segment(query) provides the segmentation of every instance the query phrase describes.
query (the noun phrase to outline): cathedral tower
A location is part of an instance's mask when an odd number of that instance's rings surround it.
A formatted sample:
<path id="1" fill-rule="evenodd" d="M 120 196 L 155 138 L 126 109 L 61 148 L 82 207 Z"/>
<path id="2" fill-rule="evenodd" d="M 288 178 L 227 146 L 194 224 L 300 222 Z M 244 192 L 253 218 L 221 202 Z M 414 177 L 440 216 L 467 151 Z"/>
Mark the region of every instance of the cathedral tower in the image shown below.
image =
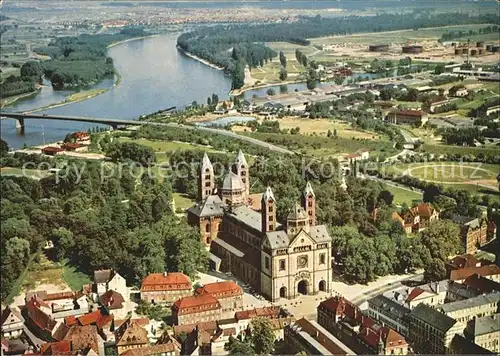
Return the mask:
<path id="1" fill-rule="evenodd" d="M 268 186 L 265 192 L 262 197 L 261 204 L 261 209 L 262 231 L 264 233 L 276 230 L 276 201 L 273 193 L 270 187 Z"/>
<path id="2" fill-rule="evenodd" d="M 302 198 L 302 205 L 305 211 L 306 211 L 309 218 L 309 225 L 311 226 L 315 226 L 316 224 L 316 201 L 315 194 L 310 184 L 310 182 L 307 182 L 306 186 L 303 191 Z"/>
<path id="3" fill-rule="evenodd" d="M 214 193 L 215 186 L 215 182 L 214 171 L 213 166 L 206 152 L 203 157 L 202 165 L 199 178 L 199 196 L 200 200 L 203 200 Z"/>
<path id="4" fill-rule="evenodd" d="M 243 153 L 240 149 L 238 155 L 235 162 L 235 172 L 240 178 L 245 188 L 245 199 L 248 199 L 250 186 L 249 177 L 249 170 L 247 162 Z"/>

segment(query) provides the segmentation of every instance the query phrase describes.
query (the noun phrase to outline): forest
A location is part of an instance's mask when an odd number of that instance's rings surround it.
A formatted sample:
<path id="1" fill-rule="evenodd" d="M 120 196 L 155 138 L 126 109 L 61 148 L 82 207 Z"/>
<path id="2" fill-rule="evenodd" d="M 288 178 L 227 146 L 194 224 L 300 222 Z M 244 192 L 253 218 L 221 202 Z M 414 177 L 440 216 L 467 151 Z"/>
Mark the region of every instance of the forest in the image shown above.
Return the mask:
<path id="1" fill-rule="evenodd" d="M 37 89 L 37 83 L 41 82 L 42 70 L 38 62 L 32 61 L 28 61 L 21 66 L 20 72 L 20 76 L 16 76 L 12 75 L 6 78 L 0 85 L 0 99 L 6 98 L 6 97 L 28 93 L 33 92 Z"/>
<path id="2" fill-rule="evenodd" d="M 2 192 L 1 209 L 1 263 L 2 301 L 9 294 L 16 280 L 25 269 L 29 260 L 39 254 L 46 240 L 52 240 L 55 247 L 52 254 L 58 260 L 67 258 L 71 264 L 90 276 L 95 268 L 114 268 L 127 279 L 129 284 L 137 284 L 148 272 L 181 271 L 193 277 L 197 271 L 203 271 L 207 266 L 207 254 L 200 241 L 198 232 L 188 226 L 184 220 L 177 218 L 171 210 L 172 189 L 169 181 L 160 182 L 147 174 L 140 175 L 133 164 L 120 165 L 112 163 L 102 166 L 99 162 L 71 161 L 58 173 L 38 181 L 27 177 L 0 176 L 0 188 Z M 28 156 L 16 156 L 17 161 L 29 160 Z M 9 154 L 3 148 L 2 155 Z"/>
<path id="3" fill-rule="evenodd" d="M 139 28 L 125 28 L 116 34 L 103 34 L 93 35 L 85 34 L 75 37 L 59 37 L 51 41 L 48 46 L 34 48 L 34 51 L 40 54 L 51 56 L 50 60 L 42 63 L 45 76 L 50 80 L 55 89 L 62 89 L 68 87 L 88 86 L 98 82 L 107 76 L 114 74 L 113 60 L 107 56 L 107 47 L 112 43 L 135 37 L 140 37 L 145 35 L 144 29 Z"/>
<path id="4" fill-rule="evenodd" d="M 232 58 L 230 49 L 235 47 L 247 49 L 247 56 L 252 58 L 246 63 L 251 66 L 261 65 L 261 60 L 270 59 L 266 52 L 265 42 L 277 42 L 275 41 L 298 43 L 302 45 L 309 43 L 306 39 L 334 35 L 345 35 L 364 32 L 375 32 L 422 28 L 452 25 L 487 23 L 498 23 L 498 18 L 493 14 L 474 16 L 466 15 L 462 13 L 448 13 L 432 14 L 420 12 L 400 14 L 378 14 L 374 16 L 358 16 L 323 18 L 319 16 L 313 17 L 303 17 L 297 22 L 269 24 L 222 25 L 210 27 L 204 27 L 178 36 L 177 44 L 181 49 L 194 54 L 224 68 L 232 73 L 236 66 L 236 60 Z"/>

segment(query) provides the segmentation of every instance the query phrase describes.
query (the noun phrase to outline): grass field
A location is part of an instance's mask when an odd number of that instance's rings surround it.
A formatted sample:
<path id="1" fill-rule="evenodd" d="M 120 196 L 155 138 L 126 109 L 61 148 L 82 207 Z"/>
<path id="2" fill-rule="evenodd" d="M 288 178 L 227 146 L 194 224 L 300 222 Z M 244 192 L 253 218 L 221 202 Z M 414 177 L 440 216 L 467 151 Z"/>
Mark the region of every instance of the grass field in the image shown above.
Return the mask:
<path id="1" fill-rule="evenodd" d="M 181 193 L 173 193 L 173 197 L 175 204 L 176 210 L 179 210 L 184 211 L 189 208 L 195 204 L 195 201 L 190 198 L 186 195 Z"/>
<path id="2" fill-rule="evenodd" d="M 325 157 L 337 157 L 343 154 L 348 154 L 353 153 L 360 149 L 366 149 L 370 150 L 370 155 L 382 155 L 390 156 L 395 154 L 399 151 L 394 149 L 389 141 L 368 139 L 329 138 L 324 136 L 280 134 L 269 133 L 247 132 L 243 134 L 267 142 L 310 156 Z"/>
<path id="3" fill-rule="evenodd" d="M 427 164 L 409 168 L 408 172 L 411 176 L 430 181 L 445 182 L 450 183 L 454 182 L 459 183 L 465 183 L 473 181 L 486 180 L 494 180 L 496 177 L 495 171 L 485 168 L 480 165 L 465 165 L 454 163 L 442 164 L 438 164 L 427 165 Z"/>
<path id="4" fill-rule="evenodd" d="M 200 150 L 210 152 L 219 152 L 211 147 L 206 146 L 202 146 L 181 142 L 164 141 L 143 139 L 134 139 L 127 137 L 119 136 L 121 137 L 117 137 L 118 141 L 123 142 L 132 142 L 150 147 L 154 150 L 158 161 L 160 163 L 168 161 L 168 157 L 169 153 L 180 150 Z"/>
<path id="5" fill-rule="evenodd" d="M 52 284 L 63 287 L 66 285 L 75 291 L 80 291 L 84 284 L 92 283 L 90 277 L 78 271 L 74 267 L 67 265 L 67 261 L 65 261 L 58 263 L 48 260 L 45 254 L 41 253 L 40 255 L 39 262 L 33 262 L 26 276 L 21 285 L 21 291 L 35 289 L 37 285 L 44 284 Z"/>
<path id="6" fill-rule="evenodd" d="M 390 185 L 385 185 L 385 188 L 393 194 L 394 196 L 393 204 L 398 205 L 405 203 L 410 206 L 411 206 L 413 201 L 416 200 L 422 200 L 423 194 L 415 191 L 411 191 L 401 188 Z"/>
<path id="7" fill-rule="evenodd" d="M 30 177 L 36 179 L 40 179 L 49 176 L 50 174 L 49 172 L 40 170 L 32 169 L 25 169 L 23 172 L 23 169 L 19 168 L 6 167 L 2 167 L 1 169 L 0 167 L 0 175 L 6 175 L 25 176 Z"/>
<path id="8" fill-rule="evenodd" d="M 463 25 L 442 27 L 424 28 L 416 30 L 407 30 L 372 33 L 365 33 L 346 36 L 336 36 L 311 39 L 311 43 L 320 45 L 329 44 L 353 43 L 360 44 L 369 44 L 402 43 L 406 44 L 409 41 L 413 42 L 427 40 L 438 40 L 445 33 L 452 31 L 463 30 L 467 31 L 485 27 L 485 24 L 474 24 L 472 25 Z"/>
<path id="9" fill-rule="evenodd" d="M 498 148 L 478 147 L 453 146 L 449 145 L 431 144 L 426 144 L 422 146 L 422 151 L 430 153 L 439 155 L 446 154 L 453 155 L 451 154 L 472 155 L 476 156 L 482 154 L 486 156 L 493 156 L 498 154 Z"/>
<path id="10" fill-rule="evenodd" d="M 343 121 L 327 119 L 314 119 L 291 117 L 286 117 L 278 120 L 280 129 L 284 130 L 288 130 L 299 127 L 301 135 L 313 135 L 326 136 L 329 130 L 333 133 L 336 129 L 338 137 L 342 138 L 353 139 L 351 138 L 359 139 L 380 140 L 384 137 L 377 133 L 352 128 L 350 124 Z M 240 132 L 251 131 L 248 127 L 240 125 L 232 127 L 233 131 Z M 262 122 L 261 118 L 258 122 Z"/>

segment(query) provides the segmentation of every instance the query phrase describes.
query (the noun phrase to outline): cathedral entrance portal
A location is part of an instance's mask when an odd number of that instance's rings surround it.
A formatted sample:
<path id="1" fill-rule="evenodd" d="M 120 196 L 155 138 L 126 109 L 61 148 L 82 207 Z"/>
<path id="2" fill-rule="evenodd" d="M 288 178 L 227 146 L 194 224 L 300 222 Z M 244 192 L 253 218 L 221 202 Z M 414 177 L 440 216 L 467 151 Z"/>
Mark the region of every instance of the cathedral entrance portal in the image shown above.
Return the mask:
<path id="1" fill-rule="evenodd" d="M 323 280 L 319 282 L 319 290 L 322 291 L 326 291 L 326 281 Z"/>
<path id="2" fill-rule="evenodd" d="M 307 280 L 302 280 L 298 283 L 297 288 L 297 290 L 299 294 L 307 295 L 308 293 L 309 284 Z"/>

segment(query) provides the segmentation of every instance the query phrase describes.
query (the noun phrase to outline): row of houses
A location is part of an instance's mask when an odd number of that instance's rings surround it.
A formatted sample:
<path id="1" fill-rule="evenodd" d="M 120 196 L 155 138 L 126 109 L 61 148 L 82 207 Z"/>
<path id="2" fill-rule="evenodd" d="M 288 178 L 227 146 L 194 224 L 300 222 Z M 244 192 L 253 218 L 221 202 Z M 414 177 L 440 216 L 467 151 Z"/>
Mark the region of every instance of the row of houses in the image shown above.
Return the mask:
<path id="1" fill-rule="evenodd" d="M 41 153 L 46 155 L 50 155 L 52 156 L 61 154 L 65 152 L 82 152 L 86 151 L 90 142 L 90 135 L 86 132 L 76 132 L 71 135 L 72 137 L 72 142 L 66 142 L 60 145 L 48 146 L 42 148 Z"/>
<path id="2" fill-rule="evenodd" d="M 449 279 L 420 285 L 412 288 L 405 287 L 383 293 L 370 299 L 368 303 L 368 314 L 376 320 L 395 329 L 409 340 L 417 352 L 438 354 L 449 353 L 457 353 L 474 350 L 481 354 L 496 353 L 500 351 L 499 339 L 500 327 L 499 321 L 500 292 L 500 267 L 492 264 L 487 265 L 470 255 L 458 256 L 447 263 L 447 267 Z"/>

